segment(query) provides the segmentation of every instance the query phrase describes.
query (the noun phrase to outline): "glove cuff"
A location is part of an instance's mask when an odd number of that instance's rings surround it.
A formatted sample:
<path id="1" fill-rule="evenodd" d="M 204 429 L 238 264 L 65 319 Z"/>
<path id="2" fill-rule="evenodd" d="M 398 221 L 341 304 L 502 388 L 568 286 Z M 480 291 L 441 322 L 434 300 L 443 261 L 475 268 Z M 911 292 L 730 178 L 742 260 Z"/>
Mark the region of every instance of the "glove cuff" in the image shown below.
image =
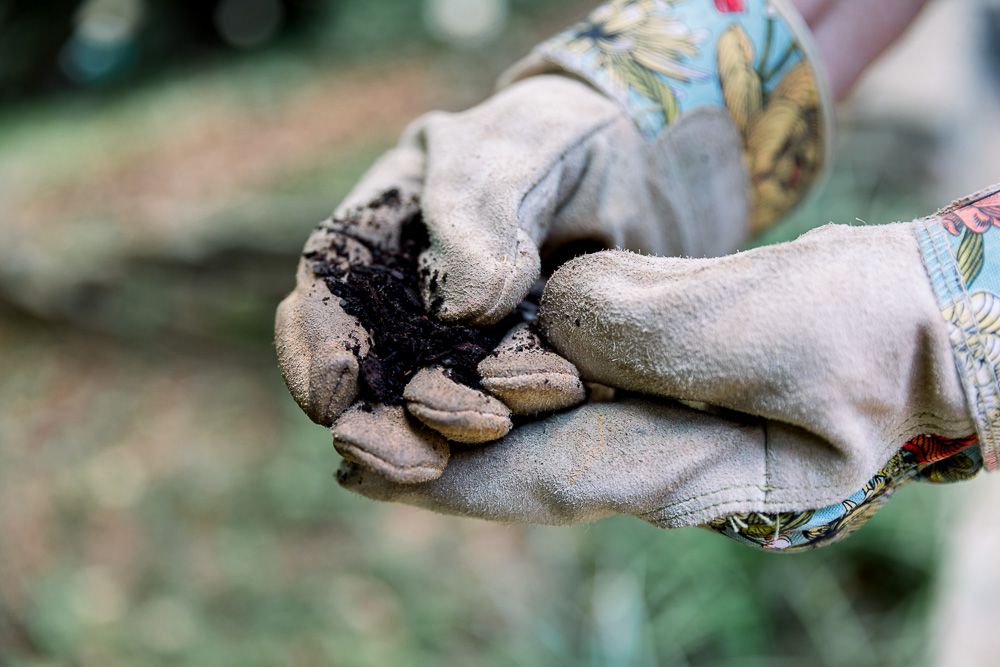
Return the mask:
<path id="1" fill-rule="evenodd" d="M 916 229 L 925 267 L 943 316 L 948 324 L 951 344 L 970 414 L 975 423 L 986 469 L 991 472 L 1000 468 L 1000 260 L 1000 231 L 1000 183 L 956 202 L 931 217 L 918 221 Z"/>
<path id="2" fill-rule="evenodd" d="M 833 98 L 807 26 L 787 0 L 685 0 L 677 3 L 660 0 L 610 0 L 582 22 L 542 44 L 500 78 L 500 87 L 539 74 L 563 73 L 582 79 L 616 101 L 650 141 L 684 114 L 701 108 L 726 108 L 739 131 L 752 187 L 752 229 L 761 229 L 785 215 L 819 183 L 829 168 L 833 135 Z"/>

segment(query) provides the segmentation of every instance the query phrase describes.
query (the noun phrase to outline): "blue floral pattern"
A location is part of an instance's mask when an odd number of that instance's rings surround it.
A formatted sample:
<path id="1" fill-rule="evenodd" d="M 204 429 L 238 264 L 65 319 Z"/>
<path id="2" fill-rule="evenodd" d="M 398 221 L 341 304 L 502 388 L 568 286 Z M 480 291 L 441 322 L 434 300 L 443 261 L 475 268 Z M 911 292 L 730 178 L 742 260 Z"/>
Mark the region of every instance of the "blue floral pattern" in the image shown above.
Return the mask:
<path id="1" fill-rule="evenodd" d="M 832 123 L 821 78 L 808 55 L 807 32 L 795 12 L 783 10 L 783 0 L 613 0 L 595 10 L 587 19 L 537 48 L 535 58 L 587 80 L 624 108 L 642 133 L 652 140 L 684 113 L 698 109 L 715 108 L 727 110 L 742 138 L 753 194 L 751 227 L 756 230 L 773 223 L 797 204 L 816 181 L 828 157 Z"/>

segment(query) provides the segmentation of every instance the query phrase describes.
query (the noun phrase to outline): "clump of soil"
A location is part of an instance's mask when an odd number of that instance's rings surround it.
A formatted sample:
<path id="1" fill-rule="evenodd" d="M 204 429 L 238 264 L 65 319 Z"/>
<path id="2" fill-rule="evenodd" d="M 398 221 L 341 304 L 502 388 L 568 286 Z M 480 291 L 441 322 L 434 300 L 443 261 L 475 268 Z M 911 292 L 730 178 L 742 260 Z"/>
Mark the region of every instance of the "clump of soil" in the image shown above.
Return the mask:
<path id="1" fill-rule="evenodd" d="M 331 293 L 339 298 L 344 311 L 357 318 L 370 337 L 370 348 L 366 356 L 360 357 L 360 397 L 364 402 L 397 405 L 403 402 L 402 394 L 408 382 L 421 368 L 442 366 L 453 380 L 469 386 L 479 387 L 478 365 L 497 345 L 511 327 L 523 318 L 519 313 L 492 327 L 482 328 L 443 322 L 425 308 L 420 295 L 421 280 L 427 278 L 432 288 L 447 280 L 447 276 L 421 275 L 417 259 L 429 242 L 421 214 L 417 213 L 404 222 L 398 251 L 391 251 L 350 232 L 355 220 L 341 221 L 340 230 L 331 236 L 330 253 L 307 253 L 315 274 L 323 278 Z M 345 237 L 364 244 L 372 255 L 372 263 L 348 265 L 343 261 Z M 391 192 L 371 204 L 371 208 L 400 205 L 398 193 Z"/>

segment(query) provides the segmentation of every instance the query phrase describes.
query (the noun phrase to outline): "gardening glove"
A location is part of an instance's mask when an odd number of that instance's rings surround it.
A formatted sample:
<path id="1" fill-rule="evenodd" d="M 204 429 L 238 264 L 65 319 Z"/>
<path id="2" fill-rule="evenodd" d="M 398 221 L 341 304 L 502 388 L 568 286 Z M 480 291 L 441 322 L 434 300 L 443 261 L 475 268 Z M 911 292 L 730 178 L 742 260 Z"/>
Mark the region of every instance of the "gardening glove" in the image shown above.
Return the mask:
<path id="1" fill-rule="evenodd" d="M 614 513 L 633 514 L 666 528 L 705 525 L 746 543 L 773 549 L 807 548 L 842 537 L 871 517 L 899 485 L 916 479 L 937 482 L 969 479 L 983 467 L 997 468 L 1000 415 L 1000 231 L 1000 185 L 915 222 L 871 227 L 826 226 L 793 242 L 711 260 L 653 258 L 625 252 L 598 253 L 570 261 L 548 281 L 540 316 L 542 329 L 555 348 L 578 366 L 584 377 L 647 396 L 681 399 L 703 410 L 646 399 L 591 405 L 520 427 L 491 448 L 455 454 L 441 479 L 417 486 L 399 486 L 347 465 L 341 483 L 369 497 L 410 503 L 442 511 L 504 521 L 563 523 L 589 521 Z"/>
<path id="2" fill-rule="evenodd" d="M 276 337 L 279 360 L 293 396 L 315 421 L 330 426 L 352 405 L 366 382 L 358 373 L 376 340 L 330 296 L 322 266 L 363 266 L 371 254 L 357 242 L 391 249 L 399 241 L 401 225 L 419 208 L 429 241 L 420 259 L 423 303 L 444 321 L 494 325 L 521 303 L 539 278 L 544 257 L 556 263 L 580 248 L 621 247 L 654 254 L 705 257 L 726 253 L 791 208 L 816 181 L 828 153 L 831 120 L 823 76 L 817 71 L 804 25 L 784 1 L 751 0 L 745 3 L 667 3 L 650 0 L 616 0 L 596 10 L 587 20 L 540 47 L 506 76 L 501 92 L 478 107 L 460 114 L 431 113 L 407 129 L 398 147 L 381 159 L 307 245 L 295 291 L 278 310 Z M 423 432 L 409 417 L 455 441 L 484 442 L 510 430 L 512 414 L 532 414 L 574 405 L 584 398 L 575 367 L 546 349 L 536 333 L 512 330 L 493 363 L 481 364 L 482 384 L 493 396 L 457 384 L 432 364 L 407 390 L 404 410 L 377 411 L 380 418 L 412 423 L 417 441 Z M 383 441 L 378 451 L 354 438 L 336 441 L 353 458 L 381 459 L 383 472 L 391 475 L 403 450 Z M 365 432 L 374 413 L 358 405 L 343 433 Z M 531 347 L 515 343 L 517 335 L 534 337 Z"/>

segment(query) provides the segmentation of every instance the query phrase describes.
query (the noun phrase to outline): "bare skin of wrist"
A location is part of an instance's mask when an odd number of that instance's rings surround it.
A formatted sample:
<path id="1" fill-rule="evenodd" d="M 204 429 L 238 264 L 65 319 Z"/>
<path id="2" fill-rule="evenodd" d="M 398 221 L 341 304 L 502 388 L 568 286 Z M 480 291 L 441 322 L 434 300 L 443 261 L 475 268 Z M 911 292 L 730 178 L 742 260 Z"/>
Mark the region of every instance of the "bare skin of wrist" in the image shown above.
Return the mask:
<path id="1" fill-rule="evenodd" d="M 792 0 L 812 29 L 837 99 L 845 98 L 866 69 L 905 32 L 926 4 L 925 0 L 805 0 Z"/>

